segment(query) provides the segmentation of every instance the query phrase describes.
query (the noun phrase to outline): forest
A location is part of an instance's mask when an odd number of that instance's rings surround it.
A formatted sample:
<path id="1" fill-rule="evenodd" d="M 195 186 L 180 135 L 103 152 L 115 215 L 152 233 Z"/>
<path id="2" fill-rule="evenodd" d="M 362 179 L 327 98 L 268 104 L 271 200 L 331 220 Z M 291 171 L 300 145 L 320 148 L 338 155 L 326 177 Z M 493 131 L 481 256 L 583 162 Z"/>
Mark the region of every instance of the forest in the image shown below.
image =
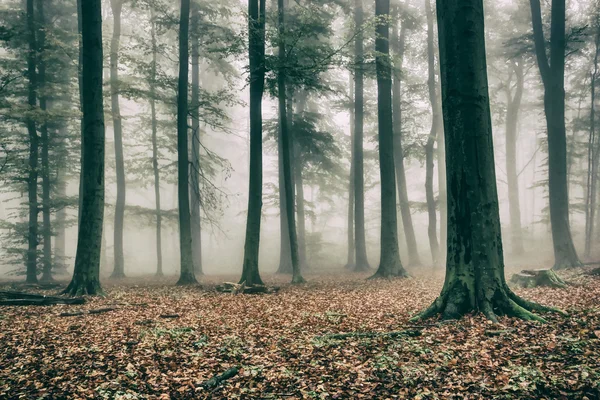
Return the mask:
<path id="1" fill-rule="evenodd" d="M 0 399 L 600 399 L 600 109 L 600 0 L 0 0 Z"/>

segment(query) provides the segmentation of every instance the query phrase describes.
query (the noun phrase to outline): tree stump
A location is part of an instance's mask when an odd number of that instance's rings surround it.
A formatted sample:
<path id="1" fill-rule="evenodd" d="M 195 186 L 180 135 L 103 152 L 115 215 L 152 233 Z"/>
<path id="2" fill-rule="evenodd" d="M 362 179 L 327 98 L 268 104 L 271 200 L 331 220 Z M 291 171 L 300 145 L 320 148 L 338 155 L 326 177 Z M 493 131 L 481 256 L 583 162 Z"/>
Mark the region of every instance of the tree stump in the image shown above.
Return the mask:
<path id="1" fill-rule="evenodd" d="M 511 283 L 524 288 L 530 288 L 543 286 L 544 287 L 563 288 L 567 287 L 567 283 L 561 278 L 551 269 L 537 269 L 535 270 L 524 270 L 519 273 L 513 275 L 511 279 Z"/>

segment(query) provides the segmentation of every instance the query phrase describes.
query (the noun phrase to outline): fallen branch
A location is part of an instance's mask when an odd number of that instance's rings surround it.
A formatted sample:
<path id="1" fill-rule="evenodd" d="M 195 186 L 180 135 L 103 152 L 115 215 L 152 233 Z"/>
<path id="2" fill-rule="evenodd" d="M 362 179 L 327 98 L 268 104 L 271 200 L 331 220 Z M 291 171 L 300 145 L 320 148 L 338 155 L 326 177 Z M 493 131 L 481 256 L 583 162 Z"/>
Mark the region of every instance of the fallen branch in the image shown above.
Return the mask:
<path id="1" fill-rule="evenodd" d="M 238 367 L 233 367 L 226 370 L 223 374 L 217 375 L 210 379 L 200 384 L 196 385 L 196 387 L 202 387 L 208 389 L 214 388 L 224 381 L 234 377 L 239 373 Z"/>
<path id="2" fill-rule="evenodd" d="M 88 312 L 83 311 L 75 312 L 66 312 L 59 314 L 59 317 L 66 317 L 79 316 L 87 314 L 99 314 L 116 310 L 116 308 L 102 308 L 100 309 L 95 309 L 86 311 Z"/>
<path id="3" fill-rule="evenodd" d="M 180 315 L 178 314 L 164 314 L 160 315 L 160 318 L 169 319 L 175 319 L 180 317 Z"/>
<path id="4" fill-rule="evenodd" d="M 116 310 L 116 308 L 100 308 L 102 309 L 88 310 L 89 314 L 99 314 L 108 312 Z"/>
<path id="5" fill-rule="evenodd" d="M 268 287 L 264 285 L 253 285 L 247 286 L 245 281 L 240 284 L 235 283 L 231 282 L 224 282 L 223 284 L 215 286 L 215 291 L 223 293 L 230 293 L 235 295 L 240 294 L 266 294 L 275 293 L 279 291 L 280 287 Z"/>
<path id="6" fill-rule="evenodd" d="M 42 298 L 14 299 L 10 299 L 0 300 L 0 306 L 28 306 L 32 305 L 41 306 L 45 306 L 62 304 L 67 305 L 80 305 L 85 303 L 85 298 L 74 298 L 70 299 L 66 298 L 50 297 L 44 297 Z"/>
<path id="7" fill-rule="evenodd" d="M 354 332 L 334 334 L 329 334 L 315 337 L 315 339 L 322 340 L 341 340 L 351 338 L 363 338 L 386 337 L 391 337 L 391 338 L 407 336 L 410 337 L 416 337 L 421 335 L 421 331 L 414 329 L 407 329 L 409 330 L 386 332 Z"/>

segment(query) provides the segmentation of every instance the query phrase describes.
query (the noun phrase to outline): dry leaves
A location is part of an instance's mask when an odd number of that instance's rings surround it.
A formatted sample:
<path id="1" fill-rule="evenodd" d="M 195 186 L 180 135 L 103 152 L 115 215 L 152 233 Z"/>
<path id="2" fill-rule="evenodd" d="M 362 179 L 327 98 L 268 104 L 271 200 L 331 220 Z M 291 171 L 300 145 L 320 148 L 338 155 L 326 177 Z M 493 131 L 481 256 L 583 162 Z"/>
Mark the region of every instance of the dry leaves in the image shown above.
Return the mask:
<path id="1" fill-rule="evenodd" d="M 212 291 L 214 285 L 232 277 L 214 277 L 201 289 L 157 285 L 155 281 L 107 288 L 108 298 L 94 299 L 82 306 L 22 307 L 0 307 L 0 398 L 114 398 L 133 399 L 250 398 L 254 399 L 441 398 L 600 398 L 600 278 L 586 277 L 583 285 L 560 289 L 524 289 L 517 291 L 526 298 L 566 309 L 571 315 L 567 318 L 548 314 L 549 323 L 544 325 L 503 318 L 503 326 L 495 326 L 476 315 L 453 323 L 426 322 L 417 326 L 408 322 L 409 316 L 431 303 L 442 285 L 442 277 L 384 281 L 365 281 L 362 275 L 345 276 L 309 276 L 310 283 L 296 288 L 285 285 L 286 277 L 267 277 L 266 282 L 283 286 L 277 294 L 233 296 Z M 420 329 L 420 336 L 377 335 L 330 339 L 330 333 L 402 331 L 408 329 Z M 239 374 L 209 389 L 201 384 L 235 366 L 240 367 Z M 98 309 L 114 307 L 109 313 L 59 317 L 61 313 Z"/>

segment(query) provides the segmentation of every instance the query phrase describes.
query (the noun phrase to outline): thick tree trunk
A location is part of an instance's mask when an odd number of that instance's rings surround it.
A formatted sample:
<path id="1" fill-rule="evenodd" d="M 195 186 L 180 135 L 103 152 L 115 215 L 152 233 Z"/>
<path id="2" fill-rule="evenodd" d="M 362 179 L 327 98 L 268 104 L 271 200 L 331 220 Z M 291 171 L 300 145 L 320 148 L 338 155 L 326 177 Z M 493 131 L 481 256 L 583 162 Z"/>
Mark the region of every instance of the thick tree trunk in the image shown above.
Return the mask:
<path id="1" fill-rule="evenodd" d="M 113 125 L 116 169 L 117 192 L 115 208 L 114 231 L 114 268 L 111 278 L 121 278 L 125 276 L 124 269 L 124 259 L 123 240 L 124 216 L 126 197 L 126 190 L 122 133 L 122 120 L 120 112 L 119 97 L 120 85 L 118 72 L 119 62 L 119 53 L 121 29 L 121 15 L 123 0 L 111 0 L 111 8 L 113 15 L 113 31 L 110 49 L 110 76 L 111 98 L 111 110 Z"/>
<path id="2" fill-rule="evenodd" d="M 396 182 L 404 235 L 406 240 L 409 258 L 409 264 L 416 266 L 421 265 L 408 196 L 404 159 L 402 124 L 402 109 L 401 88 L 403 59 L 405 47 L 406 24 L 403 23 L 399 35 L 397 23 L 394 23 L 392 31 L 392 47 L 395 51 L 395 67 L 393 71 L 393 126 L 394 136 L 393 141 Z"/>
<path id="3" fill-rule="evenodd" d="M 291 251 L 288 232 L 288 221 L 285 207 L 286 201 L 284 183 L 283 164 L 283 160 L 281 132 L 281 126 L 279 126 L 278 133 L 278 182 L 279 200 L 280 222 L 280 249 L 279 266 L 277 272 L 281 274 L 292 274 Z"/>
<path id="4" fill-rule="evenodd" d="M 152 55 L 151 73 L 149 85 L 150 89 L 151 126 L 152 132 L 152 160 L 154 179 L 155 205 L 156 215 L 156 251 L 157 261 L 156 276 L 163 276 L 162 253 L 162 220 L 161 207 L 160 184 L 160 178 L 158 162 L 157 128 L 156 103 L 156 88 L 157 66 L 157 57 L 156 26 L 154 10 L 151 8 L 151 33 Z"/>
<path id="5" fill-rule="evenodd" d="M 181 0 L 181 7 L 179 41 L 179 69 L 177 111 L 177 138 L 178 160 L 178 197 L 179 219 L 180 263 L 180 277 L 177 285 L 197 284 L 194 272 L 190 215 L 189 176 L 188 124 L 187 120 L 188 110 L 189 32 L 190 0 Z"/>
<path id="6" fill-rule="evenodd" d="M 76 0 L 78 28 L 78 34 L 80 38 L 78 42 L 78 81 L 79 103 L 79 110 L 83 115 L 83 85 L 82 80 L 83 58 L 83 42 L 81 38 L 82 36 L 82 0 Z M 83 192 L 83 170 L 80 170 L 78 198 L 78 227 L 81 221 L 81 216 Z M 80 146 L 80 164 L 83 165 L 84 143 L 84 138 L 83 131 L 84 133 L 83 117 L 80 120 L 81 141 Z"/>
<path id="7" fill-rule="evenodd" d="M 64 293 L 76 296 L 84 294 L 94 295 L 102 293 L 99 276 L 104 208 L 104 169 L 105 135 L 102 84 L 103 80 L 102 71 L 103 66 L 102 47 L 102 25 L 101 0 L 87 0 L 81 6 L 83 62 L 82 66 L 83 132 L 84 141 L 82 161 L 82 186 L 81 213 L 74 272 L 72 280 Z"/>
<path id="8" fill-rule="evenodd" d="M 46 115 L 40 128 L 41 132 L 42 186 L 42 210 L 43 224 L 42 233 L 43 241 L 42 274 L 41 281 L 47 282 L 53 280 L 52 275 L 52 235 L 51 220 L 50 197 L 50 178 L 49 153 L 50 141 L 48 124 Z M 43 113 L 47 113 L 48 107 L 46 80 L 46 64 L 45 60 L 46 32 L 46 25 L 43 0 L 38 0 L 37 6 L 38 16 L 38 49 L 39 53 L 38 62 L 38 82 L 40 90 L 39 102 L 40 108 Z"/>
<path id="9" fill-rule="evenodd" d="M 524 301 L 511 292 L 505 281 L 500 221 L 496 183 L 486 65 L 483 4 L 482 0 L 464 0 L 460 2 L 440 0 L 438 4 L 438 23 L 444 123 L 446 138 L 448 197 L 448 254 L 445 283 L 441 293 L 430 308 L 415 318 L 425 318 L 440 313 L 444 319 L 458 318 L 473 311 L 482 312 L 488 318 L 496 322 L 498 315 L 508 315 L 528 319 L 542 320 L 526 309 L 542 309 L 543 307 Z"/>
<path id="10" fill-rule="evenodd" d="M 54 242 L 54 259 L 53 263 L 55 270 L 59 270 L 64 271 L 66 267 L 65 264 L 66 236 L 66 223 L 67 215 L 65 207 L 62 207 L 56 211 L 55 224 L 56 236 Z M 57 181 L 56 186 L 57 190 L 56 194 L 57 198 L 64 199 L 66 196 L 67 183 L 64 176 L 65 166 L 61 165 L 57 167 L 56 176 Z M 61 126 L 60 131 L 60 136 L 64 138 L 66 135 L 66 126 Z"/>
<path id="11" fill-rule="evenodd" d="M 547 57 L 542 22 L 540 0 L 530 0 L 535 47 L 537 60 L 545 90 L 544 97 L 544 108 L 547 122 L 550 218 L 555 259 L 554 269 L 569 268 L 581 265 L 573 243 L 569 221 L 569 202 L 568 198 L 565 114 L 565 101 L 564 78 L 566 40 L 565 35 L 565 0 L 552 0 L 551 21 L 550 61 Z"/>
<path id="12" fill-rule="evenodd" d="M 292 284 L 304 283 L 304 279 L 301 274 L 298 251 L 298 241 L 296 227 L 294 204 L 294 188 L 292 178 L 292 154 L 291 150 L 293 144 L 288 125 L 286 78 L 285 60 L 286 54 L 284 38 L 285 32 L 285 17 L 284 0 L 278 0 L 278 28 L 280 40 L 279 41 L 279 65 L 277 81 L 278 83 L 278 90 L 280 130 L 282 145 L 285 198 L 285 205 L 288 224 L 288 232 L 290 244 L 292 265 Z"/>
<path id="13" fill-rule="evenodd" d="M 259 273 L 259 253 L 262 201 L 262 101 L 264 89 L 265 69 L 264 61 L 265 51 L 265 0 L 248 0 L 248 21 L 249 41 L 250 99 L 249 103 L 250 113 L 250 163 L 248 209 L 244 252 L 243 269 L 240 283 L 245 282 L 247 286 L 263 284 Z"/>
<path id="14" fill-rule="evenodd" d="M 29 212 L 28 227 L 28 235 L 27 240 L 28 244 L 26 276 L 26 282 L 31 283 L 37 283 L 37 258 L 38 226 L 38 204 L 37 191 L 39 144 L 35 121 L 32 116 L 28 116 L 26 122 L 29 138 L 28 183 L 28 208 Z M 27 0 L 26 7 L 26 13 L 29 49 L 27 60 L 28 67 L 27 74 L 29 82 L 28 85 L 28 104 L 32 114 L 37 106 L 37 91 L 36 56 L 37 52 L 34 7 L 34 0 Z"/>
<path id="15" fill-rule="evenodd" d="M 350 139 L 351 159 L 348 194 L 347 237 L 347 261 L 345 267 L 347 269 L 355 269 L 355 253 L 356 253 L 354 237 L 354 212 L 355 192 L 354 188 L 355 178 L 355 129 L 354 124 L 355 120 L 354 111 L 354 89 L 353 76 L 350 72 L 349 77 L 349 99 L 350 105 L 349 109 L 350 119 Z"/>
<path id="16" fill-rule="evenodd" d="M 355 64 L 354 83 L 355 87 L 354 114 L 354 191 L 355 198 L 354 205 L 354 218 L 355 238 L 356 256 L 355 271 L 365 271 L 370 270 L 370 266 L 368 262 L 366 248 L 365 217 L 364 194 L 364 172 L 363 149 L 364 123 L 364 61 L 363 38 L 364 20 L 362 0 L 355 0 L 355 8 L 354 12 L 355 26 L 357 33 L 355 39 Z"/>
<path id="17" fill-rule="evenodd" d="M 298 238 L 298 252 L 300 269 L 303 270 L 307 265 L 306 234 L 305 200 L 303 174 L 304 162 L 302 156 L 301 149 L 293 133 L 291 135 L 294 155 L 292 160 L 293 164 L 293 185 L 295 188 L 295 196 L 297 220 Z M 301 91 L 297 96 L 297 114 L 303 117 L 306 106 L 308 93 L 305 91 Z M 293 116 L 293 108 L 290 100 L 288 103 L 288 115 Z M 290 116 L 288 124 L 293 127 L 295 123 Z"/>
<path id="18" fill-rule="evenodd" d="M 518 173 L 517 170 L 517 126 L 523 91 L 523 86 L 524 74 L 522 60 L 513 61 L 512 68 L 516 78 L 516 84 L 515 93 L 513 94 L 510 87 L 513 82 L 509 81 L 506 86 L 507 103 L 506 126 L 506 166 L 508 189 L 510 221 L 511 237 L 511 247 L 514 254 L 519 255 L 524 254 L 521 219 Z"/>
<path id="19" fill-rule="evenodd" d="M 434 164 L 435 141 L 438 135 L 439 127 L 439 106 L 436 82 L 435 61 L 434 28 L 434 17 L 431 8 L 430 0 L 425 0 L 425 4 L 427 21 L 427 47 L 428 69 L 428 86 L 429 98 L 432 109 L 432 116 L 431 129 L 425 146 L 426 168 L 426 179 L 425 186 L 428 215 L 428 235 L 433 264 L 437 265 L 439 261 L 439 246 L 437 234 L 437 216 L 434 191 L 433 186 Z"/>
<path id="20" fill-rule="evenodd" d="M 379 153 L 381 189 L 381 230 L 380 263 L 374 277 L 384 277 L 407 276 L 400 259 L 398 244 L 398 233 L 396 203 L 396 190 L 394 156 L 394 140 L 392 106 L 392 73 L 389 48 L 389 22 L 390 0 L 376 0 L 376 17 L 378 18 L 376 30 L 376 40 L 375 44 L 377 81 Z"/>
<path id="21" fill-rule="evenodd" d="M 199 58 L 199 40 L 198 36 L 199 24 L 198 6 L 194 3 L 192 7 L 192 32 L 191 36 L 192 44 L 192 105 L 191 109 L 192 125 L 191 152 L 191 162 L 192 170 L 190 176 L 191 208 L 192 237 L 193 253 L 193 260 L 196 276 L 203 275 L 202 266 L 201 216 L 200 170 L 200 132 L 199 109 L 200 105 Z"/>

